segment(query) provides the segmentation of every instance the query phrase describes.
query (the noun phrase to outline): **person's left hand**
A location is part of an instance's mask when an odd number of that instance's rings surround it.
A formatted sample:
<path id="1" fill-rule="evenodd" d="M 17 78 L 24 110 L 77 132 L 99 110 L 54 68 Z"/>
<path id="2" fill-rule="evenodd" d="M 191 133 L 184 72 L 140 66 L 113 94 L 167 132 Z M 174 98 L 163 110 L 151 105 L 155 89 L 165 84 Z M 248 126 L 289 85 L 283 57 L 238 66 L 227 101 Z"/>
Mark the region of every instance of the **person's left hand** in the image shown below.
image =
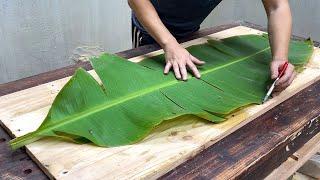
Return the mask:
<path id="1" fill-rule="evenodd" d="M 296 73 L 294 70 L 294 66 L 290 63 L 289 63 L 287 68 L 282 77 L 277 81 L 275 91 L 281 91 L 288 87 L 292 82 L 294 79 L 296 75 Z M 275 79 L 277 78 L 279 74 L 279 70 L 280 70 L 287 60 L 281 60 L 273 59 L 270 65 L 271 75 L 271 79 Z"/>

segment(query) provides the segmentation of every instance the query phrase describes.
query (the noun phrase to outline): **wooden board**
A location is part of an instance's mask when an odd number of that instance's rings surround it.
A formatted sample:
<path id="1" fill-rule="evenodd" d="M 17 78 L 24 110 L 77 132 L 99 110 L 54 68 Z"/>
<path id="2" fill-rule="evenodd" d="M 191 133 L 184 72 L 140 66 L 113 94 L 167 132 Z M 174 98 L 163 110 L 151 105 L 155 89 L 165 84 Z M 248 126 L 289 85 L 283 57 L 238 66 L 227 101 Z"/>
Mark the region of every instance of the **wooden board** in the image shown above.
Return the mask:
<path id="1" fill-rule="evenodd" d="M 160 176 L 186 160 L 190 157 L 224 137 L 294 94 L 303 88 L 319 79 L 320 75 L 319 49 L 315 49 L 314 55 L 304 72 L 298 75 L 293 84 L 278 96 L 269 101 L 263 105 L 257 106 L 252 106 L 234 114 L 228 121 L 218 124 L 213 124 L 194 117 L 185 117 L 164 123 L 158 127 L 146 138 L 141 142 L 133 145 L 111 148 L 101 148 L 90 145 L 78 145 L 50 138 L 44 139 L 27 146 L 27 150 L 30 155 L 51 178 L 64 179 L 80 178 L 81 179 L 93 179 L 106 178 L 110 179 L 155 178 Z M 20 136 L 36 129 L 41 123 L 49 109 L 54 98 L 69 78 L 62 79 L 0 97 L 0 119 L 3 125 L 15 136 Z M 240 26 L 210 35 L 210 38 L 219 39 L 236 35 L 249 34 L 262 34 L 260 31 Z M 184 46 L 192 45 L 205 42 L 209 37 L 204 37 L 184 43 Z M 145 56 L 152 56 L 160 53 L 163 51 L 156 51 Z M 131 59 L 134 62 L 141 60 L 143 56 Z"/>

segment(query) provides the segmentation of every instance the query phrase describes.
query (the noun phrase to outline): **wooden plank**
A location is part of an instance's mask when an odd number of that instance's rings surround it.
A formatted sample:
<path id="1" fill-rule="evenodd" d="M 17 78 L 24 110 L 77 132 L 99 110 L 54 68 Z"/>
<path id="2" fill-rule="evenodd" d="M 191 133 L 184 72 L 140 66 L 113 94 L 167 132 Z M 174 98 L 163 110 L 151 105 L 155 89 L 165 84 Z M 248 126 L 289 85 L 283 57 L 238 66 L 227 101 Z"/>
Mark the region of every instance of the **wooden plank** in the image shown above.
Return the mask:
<path id="1" fill-rule="evenodd" d="M 305 144 L 297 151 L 276 169 L 265 178 L 265 180 L 283 179 L 287 179 L 302 166 L 318 151 L 320 150 L 320 133 L 316 135 L 310 140 Z"/>
<path id="2" fill-rule="evenodd" d="M 318 58 L 318 49 L 313 59 L 306 70 L 298 76 L 293 85 L 277 97 L 262 106 L 257 106 L 249 108 L 237 113 L 234 117 L 224 123 L 218 124 L 213 124 L 202 121 L 198 119 L 185 117 L 171 122 L 166 123 L 154 130 L 152 134 L 141 143 L 134 145 L 115 148 L 99 148 L 88 145 L 77 145 L 50 139 L 43 140 L 32 144 L 28 146 L 28 150 L 37 160 L 41 162 L 43 168 L 48 174 L 58 178 L 78 177 L 83 178 L 90 176 L 90 173 L 97 174 L 96 178 L 103 177 L 110 174 L 113 178 L 120 177 L 135 178 L 146 177 L 144 178 L 157 177 L 176 166 L 204 148 L 209 146 L 229 133 L 242 126 L 256 117 L 292 95 L 302 87 L 308 84 L 314 82 L 315 78 L 319 77 L 319 73 L 317 61 L 312 61 Z M 33 130 L 40 124 L 50 105 L 55 95 L 67 80 L 67 78 L 1 97 L 0 102 L 1 106 L 7 108 L 0 112 L 0 116 L 3 123 L 11 130 L 12 134 L 18 136 Z M 233 35 L 253 33 L 261 33 L 261 32 L 243 27 L 238 27 L 235 29 L 230 29 L 226 31 L 212 35 L 212 38 L 222 38 Z M 189 45 L 203 42 L 205 38 L 184 44 Z M 26 99 L 30 105 L 31 106 L 25 106 Z M 34 92 L 38 96 L 33 96 Z M 134 61 L 140 60 L 135 58 Z"/>

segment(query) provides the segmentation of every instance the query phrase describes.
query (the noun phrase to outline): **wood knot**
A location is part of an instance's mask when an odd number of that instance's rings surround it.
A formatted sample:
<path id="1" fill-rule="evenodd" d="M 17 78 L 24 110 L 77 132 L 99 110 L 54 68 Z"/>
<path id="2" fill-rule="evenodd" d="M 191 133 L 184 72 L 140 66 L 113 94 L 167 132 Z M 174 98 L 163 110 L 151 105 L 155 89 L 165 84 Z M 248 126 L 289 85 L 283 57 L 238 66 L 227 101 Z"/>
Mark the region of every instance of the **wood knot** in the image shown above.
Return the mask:
<path id="1" fill-rule="evenodd" d="M 174 131 L 170 132 L 169 136 L 175 136 L 179 133 L 177 131 Z"/>
<path id="2" fill-rule="evenodd" d="M 30 169 L 26 169 L 22 172 L 24 172 L 24 174 L 28 174 L 32 173 L 32 170 Z"/>
<path id="3" fill-rule="evenodd" d="M 192 140 L 194 138 L 192 136 L 188 135 L 187 136 L 183 136 L 182 139 L 186 141 L 188 140 Z"/>

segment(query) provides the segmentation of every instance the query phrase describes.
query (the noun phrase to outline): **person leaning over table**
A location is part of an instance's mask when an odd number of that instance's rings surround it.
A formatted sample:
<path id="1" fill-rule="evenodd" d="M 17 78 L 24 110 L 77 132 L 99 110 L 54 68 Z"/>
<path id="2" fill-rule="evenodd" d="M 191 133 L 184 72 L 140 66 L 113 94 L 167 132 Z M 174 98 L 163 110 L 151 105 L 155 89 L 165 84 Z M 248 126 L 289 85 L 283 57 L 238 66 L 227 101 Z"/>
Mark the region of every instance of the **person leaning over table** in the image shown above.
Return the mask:
<path id="1" fill-rule="evenodd" d="M 163 73 L 168 74 L 169 70 L 173 69 L 176 78 L 180 80 L 187 80 L 187 67 L 198 79 L 201 76 L 196 66 L 206 63 L 198 59 L 193 56 L 177 42 L 177 39 L 185 37 L 199 30 L 200 25 L 209 14 L 222 0 L 128 0 L 128 3 L 132 10 L 132 36 L 133 46 L 137 47 L 148 44 L 157 43 L 162 47 L 165 53 L 166 63 Z M 288 0 L 262 0 L 268 19 L 268 26 L 269 40 L 273 57 L 270 65 L 271 73 L 271 78 L 274 79 L 278 76 L 278 68 L 282 66 L 288 59 L 288 48 L 290 39 L 292 22 L 290 9 Z M 295 76 L 294 66 L 290 63 L 282 78 L 278 81 L 277 90 L 283 89 L 290 85 Z"/>

